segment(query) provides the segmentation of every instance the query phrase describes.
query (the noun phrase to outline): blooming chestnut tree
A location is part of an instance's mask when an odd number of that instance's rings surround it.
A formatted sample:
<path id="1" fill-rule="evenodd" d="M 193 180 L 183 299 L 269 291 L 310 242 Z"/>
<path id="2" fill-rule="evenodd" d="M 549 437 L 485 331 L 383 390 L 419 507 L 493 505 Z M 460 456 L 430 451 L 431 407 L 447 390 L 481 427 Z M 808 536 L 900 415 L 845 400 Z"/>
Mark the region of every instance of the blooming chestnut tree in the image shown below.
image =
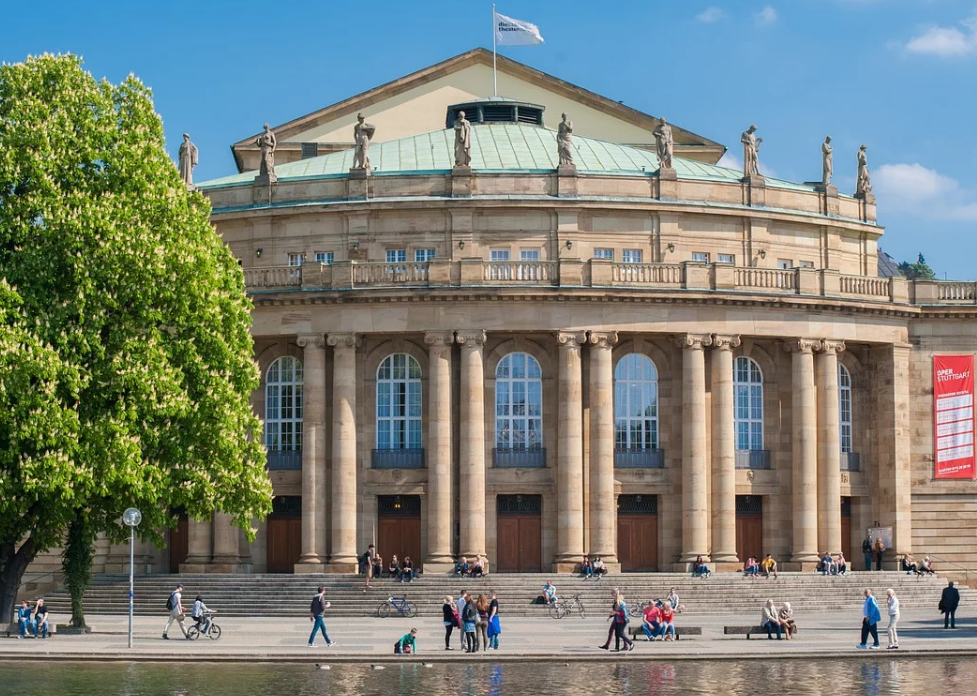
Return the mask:
<path id="1" fill-rule="evenodd" d="M 242 271 L 209 222 L 209 203 L 202 195 L 186 191 L 165 149 L 162 124 L 146 87 L 132 75 L 117 86 L 90 76 L 77 57 L 47 55 L 0 67 L 0 623 L 10 619 L 17 588 L 29 563 L 41 552 L 62 543 L 71 525 L 118 540 L 128 535 L 119 518 L 128 506 L 143 511 L 139 534 L 161 544 L 161 530 L 174 524 L 173 509 L 183 509 L 190 517 L 205 518 L 217 511 L 232 514 L 235 524 L 253 537 L 252 521 L 271 512 L 271 492 L 260 435 L 262 426 L 250 407 L 250 395 L 259 383 L 249 330 L 251 305 L 246 295 Z"/>

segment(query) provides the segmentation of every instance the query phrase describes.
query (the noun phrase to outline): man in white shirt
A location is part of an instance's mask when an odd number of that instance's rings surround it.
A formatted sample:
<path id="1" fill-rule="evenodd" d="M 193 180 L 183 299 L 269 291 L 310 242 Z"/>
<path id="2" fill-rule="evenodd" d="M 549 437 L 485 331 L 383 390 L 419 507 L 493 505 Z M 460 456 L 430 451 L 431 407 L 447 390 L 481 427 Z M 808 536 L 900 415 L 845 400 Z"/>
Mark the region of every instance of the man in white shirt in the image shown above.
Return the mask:
<path id="1" fill-rule="evenodd" d="M 171 594 L 168 602 L 169 612 L 169 617 L 162 635 L 162 639 L 168 639 L 168 632 L 173 622 L 177 623 L 185 638 L 189 638 L 186 628 L 184 624 L 185 616 L 184 610 L 182 606 L 182 594 L 183 588 L 182 584 L 178 584 L 175 589 Z"/>

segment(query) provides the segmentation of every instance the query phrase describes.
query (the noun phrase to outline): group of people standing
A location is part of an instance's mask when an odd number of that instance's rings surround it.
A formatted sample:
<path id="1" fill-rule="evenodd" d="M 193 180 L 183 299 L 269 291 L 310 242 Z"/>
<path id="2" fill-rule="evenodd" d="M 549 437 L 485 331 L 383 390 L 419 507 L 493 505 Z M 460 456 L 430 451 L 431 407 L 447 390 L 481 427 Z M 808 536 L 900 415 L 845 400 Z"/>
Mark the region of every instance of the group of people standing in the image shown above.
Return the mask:
<path id="1" fill-rule="evenodd" d="M 39 598 L 32 609 L 28 600 L 23 600 L 17 611 L 17 618 L 19 630 L 18 639 L 27 638 L 28 631 L 34 639 L 40 637 L 45 639 L 49 636 L 48 611 L 43 598 Z"/>
<path id="2" fill-rule="evenodd" d="M 499 637 L 501 633 L 501 625 L 499 615 L 499 603 L 495 591 L 490 591 L 488 595 L 480 594 L 475 599 L 467 590 L 462 590 L 457 600 L 445 596 L 443 607 L 443 623 L 445 627 L 445 650 L 454 650 L 451 646 L 451 637 L 455 628 L 461 629 L 461 647 L 467 653 L 499 649 Z"/>

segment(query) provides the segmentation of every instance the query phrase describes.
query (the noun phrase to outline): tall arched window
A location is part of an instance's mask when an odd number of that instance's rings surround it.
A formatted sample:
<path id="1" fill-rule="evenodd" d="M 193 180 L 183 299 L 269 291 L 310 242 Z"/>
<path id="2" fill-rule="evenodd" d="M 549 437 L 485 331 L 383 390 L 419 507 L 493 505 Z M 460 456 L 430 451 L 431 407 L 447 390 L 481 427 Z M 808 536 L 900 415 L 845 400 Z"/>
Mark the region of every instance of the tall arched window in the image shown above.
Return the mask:
<path id="1" fill-rule="evenodd" d="M 422 449 L 422 411 L 421 372 L 417 361 L 411 356 L 402 353 L 388 356 L 381 363 L 377 372 L 376 412 L 377 424 L 377 450 L 404 449 Z"/>
<path id="2" fill-rule="evenodd" d="M 285 356 L 274 361 L 268 370 L 266 378 L 265 411 L 265 445 L 268 452 L 287 451 L 300 451 L 302 447 L 303 391 L 303 367 L 301 361 L 293 357 Z"/>
<path id="3" fill-rule="evenodd" d="M 758 364 L 751 358 L 741 356 L 736 358 L 734 373 L 734 423 L 736 435 L 736 450 L 763 450 L 763 376 Z"/>
<path id="4" fill-rule="evenodd" d="M 496 370 L 496 447 L 500 449 L 533 450 L 542 448 L 542 386 L 540 365 L 531 355 L 524 353 L 510 353 L 501 360 Z"/>
<path id="5" fill-rule="evenodd" d="M 853 419 L 852 404 L 852 388 L 851 375 L 845 366 L 839 363 L 838 368 L 839 405 L 840 437 L 841 452 L 845 454 L 852 453 L 853 440 L 852 423 Z"/>
<path id="6" fill-rule="evenodd" d="M 615 445 L 617 451 L 641 451 L 658 449 L 658 375 L 656 367 L 652 360 L 643 354 L 631 353 L 619 361 L 614 372 Z"/>

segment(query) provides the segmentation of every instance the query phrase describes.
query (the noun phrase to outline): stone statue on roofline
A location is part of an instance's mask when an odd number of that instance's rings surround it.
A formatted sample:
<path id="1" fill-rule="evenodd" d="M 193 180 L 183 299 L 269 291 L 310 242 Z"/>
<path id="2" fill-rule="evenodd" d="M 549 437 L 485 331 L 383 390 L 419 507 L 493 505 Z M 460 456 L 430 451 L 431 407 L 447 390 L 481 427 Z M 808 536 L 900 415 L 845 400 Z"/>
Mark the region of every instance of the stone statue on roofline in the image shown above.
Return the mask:
<path id="1" fill-rule="evenodd" d="M 362 169 L 368 171 L 370 170 L 369 149 L 370 142 L 375 133 L 375 126 L 365 122 L 365 118 L 361 112 L 357 116 L 357 123 L 354 127 L 354 139 L 355 145 L 354 154 L 353 169 Z"/>
<path id="2" fill-rule="evenodd" d="M 826 136 L 825 140 L 821 147 L 822 155 L 822 185 L 826 188 L 830 183 L 833 173 L 833 149 L 831 145 L 831 136 Z"/>
<path id="3" fill-rule="evenodd" d="M 867 146 L 862 144 L 857 155 L 857 169 L 856 196 L 864 196 L 871 193 L 872 189 L 869 172 L 867 164 Z"/>
<path id="4" fill-rule="evenodd" d="M 454 124 L 455 139 L 454 146 L 454 167 L 470 167 L 471 159 L 471 124 L 465 117 L 465 111 L 459 111 L 458 116 Z"/>
<path id="5" fill-rule="evenodd" d="M 198 163 L 198 148 L 191 142 L 189 134 L 183 133 L 183 142 L 180 146 L 179 151 L 179 162 L 178 166 L 180 177 L 187 189 L 191 191 L 195 189 L 192 179 L 193 170 Z"/>
<path id="6" fill-rule="evenodd" d="M 559 161 L 559 166 L 575 166 L 573 161 L 572 150 L 572 138 L 573 124 L 568 118 L 567 114 L 563 113 L 561 122 L 558 128 L 557 141 Z"/>
<path id="7" fill-rule="evenodd" d="M 762 142 L 762 138 L 758 138 L 754 135 L 757 129 L 756 125 L 751 125 L 748 130 L 743 132 L 740 139 L 744 149 L 743 159 L 744 177 L 755 176 L 761 176 L 759 169 L 758 158 L 758 153 L 759 147 Z"/>
<path id="8" fill-rule="evenodd" d="M 275 134 L 270 128 L 269 123 L 264 124 L 264 130 L 255 141 L 255 145 L 260 148 L 260 168 L 258 178 L 265 180 L 269 183 L 274 183 L 278 181 L 275 172 L 274 154 L 277 147 L 277 140 Z"/>
<path id="9" fill-rule="evenodd" d="M 661 168 L 671 169 L 674 144 L 672 129 L 663 116 L 659 124 L 653 132 L 656 140 L 656 144 L 657 152 Z"/>

